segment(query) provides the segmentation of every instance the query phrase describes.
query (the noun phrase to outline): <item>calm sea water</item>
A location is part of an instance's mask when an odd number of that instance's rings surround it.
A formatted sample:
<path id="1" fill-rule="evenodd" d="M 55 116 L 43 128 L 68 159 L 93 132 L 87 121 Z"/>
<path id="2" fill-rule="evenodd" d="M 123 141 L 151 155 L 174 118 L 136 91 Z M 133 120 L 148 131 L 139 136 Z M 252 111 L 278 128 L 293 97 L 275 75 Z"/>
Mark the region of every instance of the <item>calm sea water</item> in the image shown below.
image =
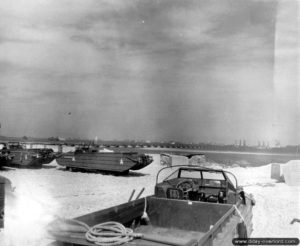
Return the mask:
<path id="1" fill-rule="evenodd" d="M 151 153 L 159 153 L 157 154 L 163 153 L 184 154 L 188 153 L 192 154 L 197 153 L 205 155 L 207 161 L 215 162 L 221 164 L 226 165 L 230 165 L 237 164 L 241 166 L 260 166 L 272 163 L 285 163 L 292 160 L 300 159 L 300 155 L 293 154 L 261 153 L 243 152 L 209 151 L 205 150 L 205 151 L 190 149 L 192 150 L 186 149 L 182 150 L 174 149 L 166 149 L 150 148 L 142 149 L 146 152 Z"/>

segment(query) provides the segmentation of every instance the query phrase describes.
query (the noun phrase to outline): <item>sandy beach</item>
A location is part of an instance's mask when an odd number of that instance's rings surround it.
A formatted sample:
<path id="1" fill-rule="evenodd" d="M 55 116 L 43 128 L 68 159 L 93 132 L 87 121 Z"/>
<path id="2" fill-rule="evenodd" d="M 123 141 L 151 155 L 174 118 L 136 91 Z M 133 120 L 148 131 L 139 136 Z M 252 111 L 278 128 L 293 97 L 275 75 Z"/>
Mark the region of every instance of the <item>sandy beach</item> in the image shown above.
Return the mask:
<path id="1" fill-rule="evenodd" d="M 5 228 L 0 234 L 0 245 L 7 246 L 29 245 L 44 246 L 48 245 L 51 241 L 46 235 L 45 226 L 54 219 L 58 217 L 71 218 L 122 203 L 127 202 L 132 190 L 136 189 L 135 196 L 144 186 L 145 190 L 141 196 L 153 195 L 157 172 L 162 168 L 159 155 L 153 154 L 154 162 L 144 169 L 131 173 L 127 176 L 106 175 L 97 173 L 70 172 L 59 166 L 55 161 L 41 169 L 34 170 L 18 169 L 4 169 L 0 174 L 10 179 L 15 188 L 14 197 L 9 197 L 6 201 L 6 209 Z M 295 218 L 300 218 L 300 187 L 286 185 L 270 178 L 271 164 L 259 167 L 231 167 L 225 168 L 237 176 L 240 185 L 244 186 L 245 192 L 252 193 L 257 203 L 253 211 L 253 218 L 254 230 L 251 237 L 300 237 L 300 223 L 289 224 Z M 218 168 L 218 164 L 205 164 Z"/>
<path id="2" fill-rule="evenodd" d="M 300 237 L 300 147 L 299 24 L 300 0 L 201 0 L 197 1 L 165 0 L 146 1 L 100 0 L 0 0 L 0 139 L 1 165 L 11 165 L 0 170 L 0 175 L 10 180 L 14 189 L 5 199 L 4 228 L 0 228 L 0 246 L 54 246 L 46 230 L 48 224 L 58 218 L 74 218 L 126 202 L 135 188 L 135 197 L 144 188 L 143 197 L 154 194 L 157 172 L 161 169 L 160 154 L 191 155 L 206 156 L 202 164 L 208 167 L 223 168 L 235 174 L 246 193 L 251 193 L 256 201 L 253 211 L 253 232 L 251 237 Z M 99 147 L 119 151 L 128 151 L 149 154 L 155 159 L 149 166 L 125 176 L 99 173 L 68 171 L 54 161 L 40 168 L 39 157 L 48 162 L 64 152 L 79 150 L 93 152 Z M 26 164 L 32 159 L 21 151 L 20 144 L 30 152 L 38 169 L 19 169 L 14 167 Z M 202 218 L 197 212 L 197 219 L 217 235 L 221 227 L 210 227 L 212 218 Z M 281 179 L 280 172 L 277 180 L 270 178 L 275 168 L 284 174 L 285 182 Z M 84 155 L 82 165 L 88 166 L 95 161 Z M 292 160 L 298 161 L 281 169 L 280 165 Z M 65 161 L 77 161 L 74 156 L 66 156 Z M 53 156 L 49 151 L 39 148 L 49 148 L 59 155 Z M 216 216 L 225 207 L 216 206 Z M 186 230 L 190 223 L 190 217 L 184 226 Z M 118 162 L 124 165 L 122 157 Z M 221 189 L 218 198 L 222 200 Z M 205 215 L 212 215 L 205 209 Z M 0 206 L 0 218 L 3 213 Z M 0 193 L 0 204 L 3 200 Z M 174 214 L 180 214 L 177 209 Z"/>

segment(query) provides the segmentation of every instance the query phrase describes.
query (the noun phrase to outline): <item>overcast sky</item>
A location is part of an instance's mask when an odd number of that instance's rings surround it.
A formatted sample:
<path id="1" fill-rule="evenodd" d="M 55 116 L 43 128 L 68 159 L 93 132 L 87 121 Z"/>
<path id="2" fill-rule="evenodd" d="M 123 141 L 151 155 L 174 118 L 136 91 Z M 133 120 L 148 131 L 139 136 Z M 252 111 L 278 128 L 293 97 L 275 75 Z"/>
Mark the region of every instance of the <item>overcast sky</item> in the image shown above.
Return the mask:
<path id="1" fill-rule="evenodd" d="M 243 138 L 254 145 L 259 141 L 273 142 L 277 139 L 284 144 L 300 144 L 299 116 L 300 108 L 298 77 L 298 48 L 297 15 L 298 1 L 207 0 L 132 0 L 0 0 L 0 109 L 1 135 L 47 137 L 51 136 L 111 139 L 175 140 L 189 142 L 209 142 L 230 143 Z"/>

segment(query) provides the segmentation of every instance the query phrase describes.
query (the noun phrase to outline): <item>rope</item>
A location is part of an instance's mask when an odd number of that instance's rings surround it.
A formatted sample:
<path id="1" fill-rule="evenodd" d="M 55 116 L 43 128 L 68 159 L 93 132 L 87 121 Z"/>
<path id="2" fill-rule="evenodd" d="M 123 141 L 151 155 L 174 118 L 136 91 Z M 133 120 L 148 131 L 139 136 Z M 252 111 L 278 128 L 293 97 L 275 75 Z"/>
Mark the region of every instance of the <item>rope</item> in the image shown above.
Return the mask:
<path id="1" fill-rule="evenodd" d="M 144 235 L 137 233 L 133 233 L 133 230 L 129 228 L 124 227 L 121 223 L 110 221 L 111 222 L 107 222 L 96 225 L 92 227 L 86 232 L 85 236 L 88 241 L 101 246 L 111 246 L 120 245 L 124 243 L 128 242 L 134 239 L 135 238 L 140 238 Z"/>
<path id="2" fill-rule="evenodd" d="M 114 246 L 123 244 L 132 240 L 135 238 L 142 238 L 143 236 L 142 234 L 138 233 L 133 233 L 133 229 L 127 228 L 125 226 L 118 222 L 112 221 L 101 223 L 94 226 L 90 227 L 86 224 L 83 222 L 76 220 L 70 219 L 66 219 L 65 222 L 70 223 L 76 223 L 82 226 L 85 231 L 85 236 L 86 240 L 96 245 L 103 246 Z"/>

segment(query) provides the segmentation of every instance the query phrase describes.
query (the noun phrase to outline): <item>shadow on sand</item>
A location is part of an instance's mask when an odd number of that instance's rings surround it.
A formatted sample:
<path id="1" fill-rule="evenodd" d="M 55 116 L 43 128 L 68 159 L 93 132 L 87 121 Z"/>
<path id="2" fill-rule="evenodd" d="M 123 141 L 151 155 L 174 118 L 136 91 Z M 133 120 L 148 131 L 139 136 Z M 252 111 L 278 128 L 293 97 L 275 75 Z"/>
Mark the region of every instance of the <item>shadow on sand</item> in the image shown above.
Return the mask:
<path id="1" fill-rule="evenodd" d="M 3 166 L 3 167 L 0 168 L 0 172 L 16 171 L 16 168 Z"/>

